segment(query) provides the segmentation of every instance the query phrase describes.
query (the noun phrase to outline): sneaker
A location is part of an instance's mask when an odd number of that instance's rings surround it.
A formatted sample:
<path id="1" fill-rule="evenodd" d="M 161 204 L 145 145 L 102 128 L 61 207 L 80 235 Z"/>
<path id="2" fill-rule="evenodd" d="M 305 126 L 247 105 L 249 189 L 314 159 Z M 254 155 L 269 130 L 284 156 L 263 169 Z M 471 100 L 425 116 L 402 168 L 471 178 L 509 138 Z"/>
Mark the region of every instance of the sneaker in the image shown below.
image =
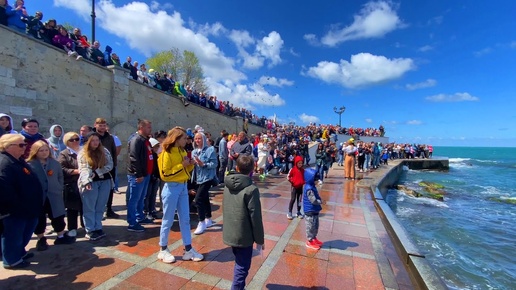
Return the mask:
<path id="1" fill-rule="evenodd" d="M 30 263 L 24 260 L 20 260 L 22 261 L 14 265 L 5 265 L 3 266 L 5 269 L 12 270 L 22 269 L 27 267 L 30 266 Z"/>
<path id="2" fill-rule="evenodd" d="M 68 51 L 68 56 L 72 57 L 76 57 L 78 55 L 77 52 L 73 51 Z"/>
<path id="3" fill-rule="evenodd" d="M 134 224 L 136 225 L 129 225 L 127 229 L 128 231 L 135 232 L 144 232 L 145 230 L 145 228 L 139 224 Z"/>
<path id="4" fill-rule="evenodd" d="M 25 254 L 22 258 L 23 260 L 27 260 L 32 258 L 34 257 L 34 253 L 31 253 L 29 252 Z"/>
<path id="5" fill-rule="evenodd" d="M 206 229 L 206 225 L 204 221 L 200 221 L 198 224 L 198 225 L 195 231 L 194 230 L 194 234 L 199 235 L 203 233 Z"/>
<path id="6" fill-rule="evenodd" d="M 151 219 L 145 218 L 141 220 L 136 222 L 139 224 L 153 224 L 153 220 Z"/>
<path id="7" fill-rule="evenodd" d="M 170 253 L 168 249 L 164 250 L 160 250 L 159 254 L 158 255 L 158 260 L 162 260 L 163 262 L 168 264 L 173 263 L 176 261 L 174 256 Z"/>
<path id="8" fill-rule="evenodd" d="M 77 56 L 76 60 L 78 61 L 84 58 L 80 55 L 78 56 Z"/>
<path id="9" fill-rule="evenodd" d="M 192 247 L 189 251 L 185 251 L 185 252 L 182 258 L 185 261 L 191 260 L 196 262 L 200 261 L 204 259 L 204 256 L 195 251 Z"/>
<path id="10" fill-rule="evenodd" d="M 297 218 L 302 219 L 304 218 L 304 214 L 303 214 L 300 212 L 297 213 Z"/>
<path id="11" fill-rule="evenodd" d="M 145 218 L 146 219 L 153 221 L 154 221 L 155 218 L 154 217 L 152 214 L 147 214 Z"/>
<path id="12" fill-rule="evenodd" d="M 317 244 L 316 244 L 314 240 L 310 241 L 307 241 L 306 243 L 306 247 L 311 249 L 318 250 L 320 249 L 320 246 Z"/>
<path id="13" fill-rule="evenodd" d="M 189 106 L 190 104 L 189 103 L 185 103 L 184 106 L 185 107 Z"/>
<path id="14" fill-rule="evenodd" d="M 315 237 L 312 241 L 316 244 L 320 246 L 324 245 L 323 244 L 323 242 L 322 242 Z"/>
<path id="15" fill-rule="evenodd" d="M 287 219 L 292 220 L 293 218 L 292 214 L 293 213 L 289 212 L 287 214 Z"/>
<path id="16" fill-rule="evenodd" d="M 91 241 L 95 241 L 100 239 L 99 234 L 95 231 L 90 232 L 86 233 L 85 238 L 90 240 Z"/>
<path id="17" fill-rule="evenodd" d="M 69 231 L 68 230 L 67 235 L 70 237 L 76 237 L 77 235 L 77 230 L 75 229 L 73 229 Z"/>
<path id="18" fill-rule="evenodd" d="M 322 185 L 323 183 L 323 181 L 321 180 L 319 180 L 319 185 Z"/>
<path id="19" fill-rule="evenodd" d="M 71 244 L 75 242 L 75 238 L 71 237 L 70 237 L 67 235 L 63 235 L 63 237 L 59 238 L 59 237 L 55 239 L 54 244 L 55 245 L 67 244 Z"/>
<path id="20" fill-rule="evenodd" d="M 44 251 L 48 249 L 48 245 L 47 240 L 44 236 L 37 241 L 37 243 L 36 247 L 37 251 Z"/>
<path id="21" fill-rule="evenodd" d="M 109 210 L 107 211 L 105 216 L 108 218 L 114 219 L 118 219 L 119 217 L 119 215 L 112 210 Z"/>
<path id="22" fill-rule="evenodd" d="M 105 231 L 104 233 L 102 229 L 99 230 L 97 230 L 95 231 L 98 236 L 98 240 L 99 239 L 106 237 Z"/>
<path id="23" fill-rule="evenodd" d="M 205 223 L 205 227 L 208 228 L 209 228 L 215 224 L 215 222 L 210 218 L 206 218 L 204 222 Z"/>

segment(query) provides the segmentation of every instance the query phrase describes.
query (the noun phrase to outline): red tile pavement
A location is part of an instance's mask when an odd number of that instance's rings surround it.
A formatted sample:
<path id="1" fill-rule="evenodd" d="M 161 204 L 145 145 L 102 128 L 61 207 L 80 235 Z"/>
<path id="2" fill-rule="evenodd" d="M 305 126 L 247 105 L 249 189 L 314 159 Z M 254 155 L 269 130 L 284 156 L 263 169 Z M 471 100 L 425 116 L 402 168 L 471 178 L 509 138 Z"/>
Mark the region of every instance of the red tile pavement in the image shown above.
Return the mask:
<path id="1" fill-rule="evenodd" d="M 304 220 L 295 218 L 291 221 L 286 218 L 290 195 L 290 186 L 284 175 L 267 177 L 265 182 L 256 181 L 260 189 L 266 238 L 264 256 L 255 255 L 247 281 L 248 289 L 284 289 L 290 287 L 297 289 L 313 288 L 318 289 L 414 289 L 403 263 L 399 258 L 374 206 L 369 189 L 357 188 L 357 181 L 345 181 L 342 167 L 334 167 L 323 185 L 318 187 L 325 202 L 320 217 L 319 239 L 325 243 L 320 251 L 305 248 L 306 237 Z M 200 236 L 193 235 L 192 246 L 206 257 L 202 262 L 182 261 L 182 249 L 177 221 L 170 232 L 169 241 L 171 251 L 178 261 L 173 264 L 165 264 L 157 260 L 159 228 L 159 219 L 152 225 L 147 225 L 144 233 L 127 232 L 125 220 L 104 220 L 104 229 L 108 236 L 101 241 L 91 242 L 84 239 L 84 231 L 80 229 L 77 241 L 74 245 L 53 246 L 54 235 L 49 236 L 50 249 L 44 252 L 35 252 L 35 237 L 27 248 L 36 254 L 27 270 L 11 271 L 0 269 L 0 289 L 153 289 L 229 289 L 232 280 L 234 259 L 231 249 L 222 243 L 222 196 L 220 188 L 212 189 L 213 217 L 218 223 Z M 125 195 L 115 195 L 115 209 L 125 218 Z M 197 222 L 196 215 L 191 214 L 191 229 L 195 229 Z M 382 265 L 382 275 L 379 269 L 379 261 L 387 261 L 388 265 Z M 391 285 L 384 285 L 385 281 L 390 281 Z"/>

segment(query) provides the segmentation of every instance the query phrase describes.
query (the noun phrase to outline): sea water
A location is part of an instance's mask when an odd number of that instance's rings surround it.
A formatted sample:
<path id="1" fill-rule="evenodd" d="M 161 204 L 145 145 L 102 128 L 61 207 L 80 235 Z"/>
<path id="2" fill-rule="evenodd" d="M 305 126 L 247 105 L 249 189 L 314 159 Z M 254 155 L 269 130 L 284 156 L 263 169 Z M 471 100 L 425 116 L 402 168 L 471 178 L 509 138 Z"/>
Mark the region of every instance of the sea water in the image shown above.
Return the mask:
<path id="1" fill-rule="evenodd" d="M 516 148 L 440 147 L 434 147 L 434 155 L 449 157 L 450 170 L 446 172 L 408 170 L 403 173 L 399 182 L 413 189 L 422 190 L 418 183 L 422 181 L 436 182 L 444 186 L 446 193 L 443 202 L 427 198 L 417 198 L 409 196 L 398 190 L 389 191 L 387 200 L 398 218 L 426 258 L 450 289 L 516 289 L 516 204 L 509 203 L 516 200 Z"/>

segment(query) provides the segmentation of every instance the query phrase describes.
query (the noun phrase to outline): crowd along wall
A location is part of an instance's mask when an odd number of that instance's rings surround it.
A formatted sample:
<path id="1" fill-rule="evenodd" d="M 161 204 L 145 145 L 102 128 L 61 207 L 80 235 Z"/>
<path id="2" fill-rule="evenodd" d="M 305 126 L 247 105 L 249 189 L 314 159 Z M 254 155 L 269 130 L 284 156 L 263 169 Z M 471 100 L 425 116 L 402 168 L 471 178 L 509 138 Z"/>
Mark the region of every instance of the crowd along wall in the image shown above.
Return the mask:
<path id="1" fill-rule="evenodd" d="M 153 130 L 167 130 L 175 126 L 191 128 L 198 124 L 216 138 L 221 130 L 225 129 L 231 133 L 241 131 L 243 127 L 243 118 L 226 116 L 194 104 L 185 108 L 179 99 L 128 78 L 128 71 L 118 67 L 106 68 L 84 60 L 77 61 L 73 58 L 69 57 L 61 50 L 40 41 L 13 31 L 0 25 L 0 112 L 8 114 L 14 119 L 14 130 L 21 130 L 21 119 L 28 117 L 36 118 L 40 123 L 40 132 L 48 138 L 50 125 L 61 124 L 65 131 L 78 131 L 82 125 L 92 125 L 96 117 L 103 117 L 107 119 L 112 131 L 120 138 L 124 147 L 129 136 L 136 131 L 137 118 L 152 120 Z M 120 173 L 125 171 L 126 150 L 122 150 L 119 160 Z M 262 128 L 249 124 L 249 134 L 260 132 Z"/>

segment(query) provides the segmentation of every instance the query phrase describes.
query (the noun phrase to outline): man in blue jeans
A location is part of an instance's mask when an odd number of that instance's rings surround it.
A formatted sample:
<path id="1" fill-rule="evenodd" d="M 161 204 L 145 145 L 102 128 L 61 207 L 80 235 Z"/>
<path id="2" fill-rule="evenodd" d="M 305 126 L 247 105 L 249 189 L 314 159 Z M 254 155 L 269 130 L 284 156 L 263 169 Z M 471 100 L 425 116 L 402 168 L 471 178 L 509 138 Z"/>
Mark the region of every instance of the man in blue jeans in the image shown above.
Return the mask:
<path id="1" fill-rule="evenodd" d="M 144 201 L 154 164 L 153 159 L 152 148 L 149 141 L 149 137 L 152 133 L 152 129 L 151 122 L 147 120 L 138 120 L 138 132 L 128 141 L 128 164 L 127 168 L 128 178 L 128 192 L 127 213 L 128 231 L 137 232 L 142 232 L 146 229 L 140 224 L 148 224 L 154 222 L 145 217 L 143 210 L 144 206 Z"/>

